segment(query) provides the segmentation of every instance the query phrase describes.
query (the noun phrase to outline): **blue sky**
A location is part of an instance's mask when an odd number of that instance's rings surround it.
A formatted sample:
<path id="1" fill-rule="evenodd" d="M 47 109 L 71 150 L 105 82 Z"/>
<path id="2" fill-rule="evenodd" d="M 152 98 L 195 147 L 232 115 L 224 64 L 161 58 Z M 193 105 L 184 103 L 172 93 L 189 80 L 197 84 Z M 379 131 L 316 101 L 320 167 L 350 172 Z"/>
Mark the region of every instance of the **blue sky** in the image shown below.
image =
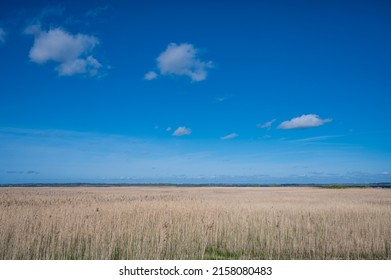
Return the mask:
<path id="1" fill-rule="evenodd" d="M 141 182 L 206 183 L 354 183 L 391 181 L 391 51 L 391 4 L 386 1 L 168 1 L 16 1 L 0 2 L 0 183 L 73 182 L 132 183 Z"/>

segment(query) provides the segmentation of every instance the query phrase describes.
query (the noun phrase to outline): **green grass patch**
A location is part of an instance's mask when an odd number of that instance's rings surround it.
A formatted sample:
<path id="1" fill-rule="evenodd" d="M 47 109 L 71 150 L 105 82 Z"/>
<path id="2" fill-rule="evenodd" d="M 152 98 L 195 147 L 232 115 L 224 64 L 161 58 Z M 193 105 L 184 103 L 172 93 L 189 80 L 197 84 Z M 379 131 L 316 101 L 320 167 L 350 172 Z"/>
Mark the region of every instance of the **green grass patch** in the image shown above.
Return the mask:
<path id="1" fill-rule="evenodd" d="M 231 251 L 226 248 L 224 248 L 213 246 L 207 246 L 205 250 L 205 252 L 204 259 L 213 260 L 233 260 L 238 259 L 242 256 L 242 252 L 235 252 Z"/>

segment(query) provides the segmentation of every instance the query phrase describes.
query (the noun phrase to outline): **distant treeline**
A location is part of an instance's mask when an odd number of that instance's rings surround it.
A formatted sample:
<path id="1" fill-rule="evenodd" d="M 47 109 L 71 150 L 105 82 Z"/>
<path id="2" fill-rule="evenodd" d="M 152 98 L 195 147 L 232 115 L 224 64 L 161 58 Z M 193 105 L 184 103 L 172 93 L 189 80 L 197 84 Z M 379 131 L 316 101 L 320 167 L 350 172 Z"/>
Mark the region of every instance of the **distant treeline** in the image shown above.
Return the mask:
<path id="1" fill-rule="evenodd" d="M 137 187 L 141 186 L 150 187 L 315 187 L 333 189 L 360 188 L 391 188 L 391 182 L 385 182 L 381 183 L 355 184 L 287 184 L 236 184 L 229 184 L 225 183 L 219 184 L 214 183 L 212 184 L 184 184 L 172 183 L 174 184 L 166 183 L 133 183 L 129 184 L 123 183 L 108 184 L 104 183 L 36 183 L 14 184 L 0 184 L 0 187 Z"/>

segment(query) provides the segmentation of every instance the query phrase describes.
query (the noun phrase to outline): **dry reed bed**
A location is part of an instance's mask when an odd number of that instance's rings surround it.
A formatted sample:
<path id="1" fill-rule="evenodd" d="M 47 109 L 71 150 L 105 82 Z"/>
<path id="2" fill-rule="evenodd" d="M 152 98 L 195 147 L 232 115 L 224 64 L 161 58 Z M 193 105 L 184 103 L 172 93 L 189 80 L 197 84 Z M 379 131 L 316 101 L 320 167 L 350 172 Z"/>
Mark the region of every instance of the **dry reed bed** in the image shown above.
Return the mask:
<path id="1" fill-rule="evenodd" d="M 391 190 L 381 189 L 325 189 L 304 187 L 264 188 L 186 187 L 164 187 L 58 188 L 0 188 L 0 259 L 391 259 Z"/>

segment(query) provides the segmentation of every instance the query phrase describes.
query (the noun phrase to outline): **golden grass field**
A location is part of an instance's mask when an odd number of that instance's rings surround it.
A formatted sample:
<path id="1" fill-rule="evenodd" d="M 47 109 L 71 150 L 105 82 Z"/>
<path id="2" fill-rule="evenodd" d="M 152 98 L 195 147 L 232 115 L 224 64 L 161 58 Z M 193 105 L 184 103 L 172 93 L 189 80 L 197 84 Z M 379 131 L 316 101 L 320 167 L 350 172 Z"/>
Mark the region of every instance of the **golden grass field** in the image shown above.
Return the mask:
<path id="1" fill-rule="evenodd" d="M 391 189 L 333 189 L 302 187 L 77 187 L 21 188 L 0 188 L 0 259 L 196 259 L 391 259 Z"/>

